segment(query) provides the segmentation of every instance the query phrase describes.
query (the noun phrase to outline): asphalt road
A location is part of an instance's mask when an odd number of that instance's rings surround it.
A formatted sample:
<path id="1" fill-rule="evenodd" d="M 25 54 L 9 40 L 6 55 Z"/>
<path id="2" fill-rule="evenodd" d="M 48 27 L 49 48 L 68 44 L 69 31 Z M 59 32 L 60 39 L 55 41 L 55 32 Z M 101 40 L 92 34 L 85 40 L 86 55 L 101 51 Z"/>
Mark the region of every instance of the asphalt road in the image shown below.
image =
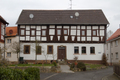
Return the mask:
<path id="1" fill-rule="evenodd" d="M 112 75 L 113 73 L 113 69 L 114 68 L 110 67 L 109 68 L 97 70 L 88 71 L 82 72 L 68 73 L 42 73 L 40 74 L 41 80 L 102 80 L 103 77 L 108 75 Z"/>

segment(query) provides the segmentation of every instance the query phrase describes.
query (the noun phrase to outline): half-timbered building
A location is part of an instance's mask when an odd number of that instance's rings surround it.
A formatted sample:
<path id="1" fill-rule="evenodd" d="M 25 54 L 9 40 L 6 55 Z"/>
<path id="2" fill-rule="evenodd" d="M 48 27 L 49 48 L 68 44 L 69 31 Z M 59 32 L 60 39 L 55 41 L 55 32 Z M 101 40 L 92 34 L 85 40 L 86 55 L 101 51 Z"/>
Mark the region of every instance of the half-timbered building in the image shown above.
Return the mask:
<path id="1" fill-rule="evenodd" d="M 46 55 L 48 56 L 47 60 L 52 60 L 53 58 L 52 56 L 56 54 L 57 56 L 54 57 L 56 61 L 56 59 L 61 60 L 66 58 L 66 59 L 70 61 L 74 60 L 74 57 L 77 56 L 78 58 L 78 60 L 90 63 L 100 63 L 102 58 L 102 54 L 104 53 L 104 46 L 106 39 L 106 34 L 107 26 L 109 23 L 104 14 L 102 11 L 103 10 L 23 10 L 20 15 L 17 22 L 20 42 L 23 52 L 20 53 L 20 57 L 24 57 L 24 60 L 28 61 L 32 61 L 36 60 L 35 46 L 36 40 L 39 42 L 39 50 L 41 50 L 37 52 L 37 60 L 45 60 Z"/>

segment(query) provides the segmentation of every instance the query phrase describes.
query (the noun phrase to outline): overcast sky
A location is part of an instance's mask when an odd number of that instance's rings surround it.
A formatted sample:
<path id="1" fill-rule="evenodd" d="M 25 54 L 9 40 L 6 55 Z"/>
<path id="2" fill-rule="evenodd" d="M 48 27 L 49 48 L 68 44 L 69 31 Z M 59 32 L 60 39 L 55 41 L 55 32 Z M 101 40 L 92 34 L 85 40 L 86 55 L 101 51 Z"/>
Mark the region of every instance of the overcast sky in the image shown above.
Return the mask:
<path id="1" fill-rule="evenodd" d="M 16 23 L 20 14 L 23 9 L 43 9 L 47 10 L 52 9 L 61 9 L 66 10 L 70 9 L 70 0 L 0 0 L 0 14 L 8 23 L 9 21 L 9 26 L 16 26 Z M 120 0 L 72 0 L 72 5 L 73 3 L 72 9 L 102 9 L 104 13 L 110 24 L 110 27 L 109 25 L 108 30 L 112 30 L 113 32 L 120 27 Z"/>

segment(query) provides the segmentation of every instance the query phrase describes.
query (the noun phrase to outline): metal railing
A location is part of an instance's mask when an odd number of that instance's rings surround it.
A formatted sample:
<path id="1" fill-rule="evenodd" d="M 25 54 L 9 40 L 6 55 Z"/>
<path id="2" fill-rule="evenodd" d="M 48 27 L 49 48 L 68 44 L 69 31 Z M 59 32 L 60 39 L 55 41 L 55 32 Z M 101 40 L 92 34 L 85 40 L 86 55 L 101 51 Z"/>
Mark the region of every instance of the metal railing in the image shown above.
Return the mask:
<path id="1" fill-rule="evenodd" d="M 119 77 L 120 75 L 120 63 L 116 64 L 113 64 L 113 69 L 114 73 L 116 73 Z"/>

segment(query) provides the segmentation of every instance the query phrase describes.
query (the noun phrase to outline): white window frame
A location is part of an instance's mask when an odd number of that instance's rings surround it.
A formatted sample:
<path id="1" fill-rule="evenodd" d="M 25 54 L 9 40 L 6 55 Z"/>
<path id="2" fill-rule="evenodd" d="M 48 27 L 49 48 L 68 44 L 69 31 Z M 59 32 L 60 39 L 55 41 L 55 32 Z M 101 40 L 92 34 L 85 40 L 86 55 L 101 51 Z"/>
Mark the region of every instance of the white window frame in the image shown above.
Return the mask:
<path id="1" fill-rule="evenodd" d="M 116 52 L 116 59 L 118 59 L 118 52 Z"/>
<path id="2" fill-rule="evenodd" d="M 11 43 L 12 39 L 7 39 L 7 43 Z"/>
<path id="3" fill-rule="evenodd" d="M 7 52 L 7 57 L 11 57 L 11 52 Z"/>
<path id="4" fill-rule="evenodd" d="M 115 43 L 116 46 L 118 46 L 118 40 L 116 40 Z"/>

